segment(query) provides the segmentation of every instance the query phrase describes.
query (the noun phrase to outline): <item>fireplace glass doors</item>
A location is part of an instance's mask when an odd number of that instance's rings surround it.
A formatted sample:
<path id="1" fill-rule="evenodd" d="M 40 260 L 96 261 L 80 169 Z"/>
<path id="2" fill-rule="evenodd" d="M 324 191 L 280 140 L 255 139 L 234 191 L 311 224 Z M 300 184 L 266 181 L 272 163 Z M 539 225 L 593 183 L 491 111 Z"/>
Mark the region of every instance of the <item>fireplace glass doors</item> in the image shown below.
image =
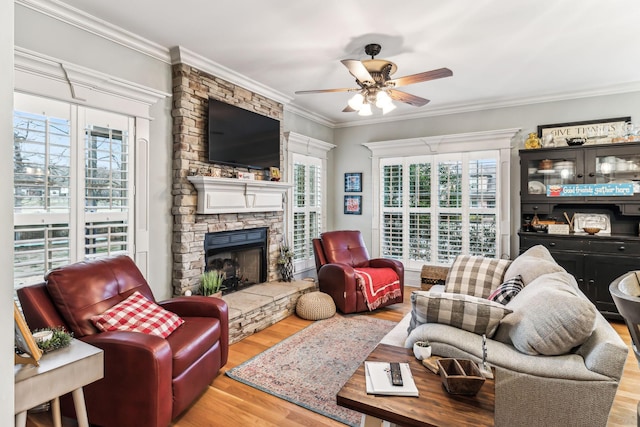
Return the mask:
<path id="1" fill-rule="evenodd" d="M 217 271 L 225 274 L 222 287 L 223 295 L 266 281 L 267 271 L 267 228 L 255 228 L 247 230 L 226 231 L 206 234 L 204 244 L 206 267 L 206 271 Z"/>

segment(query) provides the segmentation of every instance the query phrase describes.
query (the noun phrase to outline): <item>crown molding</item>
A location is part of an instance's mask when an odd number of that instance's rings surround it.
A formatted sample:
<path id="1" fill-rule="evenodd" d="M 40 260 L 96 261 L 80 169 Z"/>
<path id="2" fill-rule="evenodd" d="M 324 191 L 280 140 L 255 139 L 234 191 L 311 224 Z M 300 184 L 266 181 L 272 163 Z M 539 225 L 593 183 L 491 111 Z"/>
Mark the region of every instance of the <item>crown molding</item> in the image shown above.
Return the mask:
<path id="1" fill-rule="evenodd" d="M 171 94 L 150 88 L 51 57 L 16 46 L 14 46 L 15 89 L 22 92 L 48 95 L 54 98 L 85 105 L 106 105 L 142 117 L 148 116 L 148 108 L 160 100 L 171 96 Z M 123 104 L 124 100 L 131 102 Z"/>
<path id="2" fill-rule="evenodd" d="M 408 155 L 415 155 L 432 154 L 440 152 L 451 152 L 462 151 L 459 146 L 463 144 L 475 147 L 480 147 L 484 150 L 499 149 L 511 149 L 513 139 L 520 131 L 519 127 L 504 129 L 464 133 L 433 136 L 371 142 L 361 144 L 371 150 L 374 157 L 394 157 Z"/>
<path id="3" fill-rule="evenodd" d="M 169 49 L 116 26 L 57 0 L 15 0 L 15 4 L 28 8 L 75 27 L 151 57 L 164 63 L 170 64 L 170 54 Z"/>
<path id="4" fill-rule="evenodd" d="M 414 113 L 405 114 L 401 116 L 393 116 L 376 118 L 360 121 L 343 122 L 334 124 L 334 128 L 343 128 L 364 125 L 368 125 L 441 116 L 505 108 L 509 108 L 522 106 L 587 98 L 591 97 L 615 95 L 636 92 L 640 92 L 640 82 L 630 82 L 625 84 L 613 85 L 580 91 L 549 94 L 531 97 L 499 100 L 489 100 L 472 104 L 464 103 L 453 105 L 445 105 Z"/>
<path id="5" fill-rule="evenodd" d="M 324 116 L 298 106 L 294 104 L 285 104 L 284 107 L 285 110 L 292 113 L 296 115 L 310 120 L 321 125 L 331 128 L 335 128 L 337 123 L 333 121 Z"/>
<path id="6" fill-rule="evenodd" d="M 313 156 L 316 157 L 326 159 L 328 152 L 337 146 L 328 142 L 313 138 L 294 132 L 289 132 L 285 132 L 285 136 L 287 143 L 287 151 L 294 153 Z"/>
<path id="7" fill-rule="evenodd" d="M 282 104 L 289 104 L 293 98 L 275 90 L 267 86 L 248 77 L 234 71 L 203 56 L 189 50 L 181 46 L 177 46 L 170 49 L 172 64 L 182 63 L 187 64 L 205 72 L 251 91 L 259 94 Z"/>

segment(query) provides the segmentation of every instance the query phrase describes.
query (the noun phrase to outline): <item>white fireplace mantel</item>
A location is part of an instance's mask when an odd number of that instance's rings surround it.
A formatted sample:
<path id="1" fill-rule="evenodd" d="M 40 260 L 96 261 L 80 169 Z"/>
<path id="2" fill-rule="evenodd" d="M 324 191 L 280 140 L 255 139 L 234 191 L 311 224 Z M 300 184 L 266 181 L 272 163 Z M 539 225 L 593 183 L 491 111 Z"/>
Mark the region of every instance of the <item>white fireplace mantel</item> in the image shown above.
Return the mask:
<path id="1" fill-rule="evenodd" d="M 241 213 L 254 212 L 283 211 L 285 194 L 292 185 L 280 182 L 211 177 L 207 176 L 187 176 L 188 180 L 194 185 L 198 193 L 197 206 L 197 214 Z"/>

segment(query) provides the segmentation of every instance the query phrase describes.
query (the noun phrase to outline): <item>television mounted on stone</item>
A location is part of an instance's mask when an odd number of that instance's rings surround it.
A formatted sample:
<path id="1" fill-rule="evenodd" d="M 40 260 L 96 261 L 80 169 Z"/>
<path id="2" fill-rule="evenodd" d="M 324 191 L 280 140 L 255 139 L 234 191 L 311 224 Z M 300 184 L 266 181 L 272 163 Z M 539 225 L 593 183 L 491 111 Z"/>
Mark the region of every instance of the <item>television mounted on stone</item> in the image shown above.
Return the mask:
<path id="1" fill-rule="evenodd" d="M 223 102 L 210 98 L 208 110 L 208 159 L 210 163 L 217 163 L 240 167 L 246 167 L 256 169 L 266 169 L 270 167 L 280 167 L 280 121 L 276 119 Z"/>

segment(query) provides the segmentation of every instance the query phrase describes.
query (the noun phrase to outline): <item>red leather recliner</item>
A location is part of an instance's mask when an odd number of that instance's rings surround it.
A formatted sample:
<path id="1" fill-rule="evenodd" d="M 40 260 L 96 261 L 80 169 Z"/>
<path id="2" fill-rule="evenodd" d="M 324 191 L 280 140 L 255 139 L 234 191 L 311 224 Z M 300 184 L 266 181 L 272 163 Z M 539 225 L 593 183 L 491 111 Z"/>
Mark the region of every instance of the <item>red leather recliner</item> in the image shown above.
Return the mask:
<path id="1" fill-rule="evenodd" d="M 319 284 L 319 290 L 328 294 L 332 297 L 338 309 L 344 313 L 351 313 L 369 311 L 364 295 L 358 287 L 354 268 L 389 268 L 395 271 L 398 277 L 401 291 L 399 296 L 390 299 L 383 303 L 379 307 L 403 302 L 404 282 L 404 266 L 399 260 L 380 258 L 370 259 L 360 231 L 354 230 L 346 231 L 334 231 L 322 233 L 319 238 L 312 240 Z"/>
<path id="2" fill-rule="evenodd" d="M 154 335 L 125 331 L 100 332 L 90 321 L 90 317 L 103 312 L 138 291 L 151 301 L 155 301 L 149 286 L 134 262 L 127 255 L 67 265 L 49 272 L 44 283 L 22 288 L 17 291 L 25 318 L 31 329 L 61 326 L 74 333 L 74 337 L 104 350 L 104 378 L 84 387 L 84 392 L 89 422 L 102 427 L 165 427 L 203 393 L 228 360 L 228 307 L 222 299 L 197 296 L 179 297 L 156 303 L 166 309 L 179 315 L 186 322 L 165 339 Z M 72 400 L 66 396 L 61 401 L 63 414 L 75 417 Z"/>

